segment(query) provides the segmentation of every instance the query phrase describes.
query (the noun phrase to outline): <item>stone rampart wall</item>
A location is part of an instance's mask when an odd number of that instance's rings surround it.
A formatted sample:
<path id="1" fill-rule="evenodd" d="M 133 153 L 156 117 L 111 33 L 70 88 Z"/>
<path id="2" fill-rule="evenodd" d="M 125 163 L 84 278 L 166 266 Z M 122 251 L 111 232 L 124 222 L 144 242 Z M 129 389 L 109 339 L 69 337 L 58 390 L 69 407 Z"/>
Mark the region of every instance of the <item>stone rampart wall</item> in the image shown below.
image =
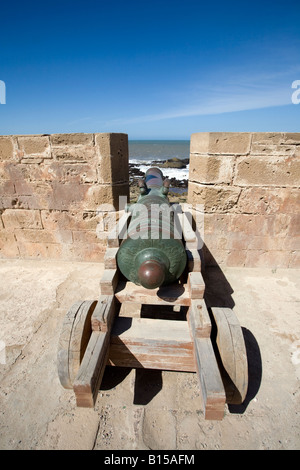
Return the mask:
<path id="1" fill-rule="evenodd" d="M 99 238 L 96 232 L 97 225 L 102 223 L 104 233 L 109 227 L 109 211 L 113 207 L 118 210 L 119 195 L 129 196 L 128 151 L 128 138 L 127 134 L 98 133 L 96 134 L 65 134 L 0 136 L 0 258 L 42 258 L 89 261 L 102 261 L 105 248 L 105 237 Z M 109 204 L 107 211 L 103 211 L 103 204 Z"/>
<path id="2" fill-rule="evenodd" d="M 191 136 L 188 202 L 194 206 L 204 205 L 204 248 L 205 260 L 208 265 L 217 264 L 228 266 L 267 267 L 274 269 L 282 267 L 300 267 L 300 259 L 299 255 L 300 243 L 299 235 L 300 219 L 299 209 L 300 205 L 300 133 L 196 133 Z"/>

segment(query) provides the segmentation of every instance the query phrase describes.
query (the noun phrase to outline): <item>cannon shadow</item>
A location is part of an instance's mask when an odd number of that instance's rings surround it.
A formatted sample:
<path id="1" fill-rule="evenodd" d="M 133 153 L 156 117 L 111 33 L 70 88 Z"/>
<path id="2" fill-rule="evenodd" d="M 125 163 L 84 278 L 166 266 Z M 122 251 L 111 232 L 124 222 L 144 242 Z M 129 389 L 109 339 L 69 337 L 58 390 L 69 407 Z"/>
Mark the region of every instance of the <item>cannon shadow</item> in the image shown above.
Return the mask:
<path id="1" fill-rule="evenodd" d="M 234 291 L 222 270 L 205 244 L 203 247 L 203 256 L 207 262 L 208 266 L 206 265 L 202 273 L 205 284 L 205 290 L 204 299 L 211 317 L 213 328 L 212 335 L 214 335 L 214 324 L 215 324 L 211 310 L 212 307 L 224 307 L 234 309 L 235 303 L 232 295 Z M 238 405 L 228 404 L 229 413 L 243 414 L 251 401 L 257 395 L 262 379 L 262 362 L 260 349 L 255 337 L 250 330 L 241 325 L 246 351 L 248 367 L 248 387 L 247 394 L 243 403 Z"/>

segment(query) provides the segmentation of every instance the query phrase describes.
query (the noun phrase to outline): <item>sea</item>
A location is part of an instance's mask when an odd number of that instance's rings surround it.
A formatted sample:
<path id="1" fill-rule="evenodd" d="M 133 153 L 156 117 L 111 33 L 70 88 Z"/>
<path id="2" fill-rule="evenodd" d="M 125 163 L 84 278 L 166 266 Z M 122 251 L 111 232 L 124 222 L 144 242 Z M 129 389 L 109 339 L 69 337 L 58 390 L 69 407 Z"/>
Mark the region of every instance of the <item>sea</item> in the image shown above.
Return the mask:
<path id="1" fill-rule="evenodd" d="M 140 169 L 144 174 L 151 165 L 153 161 L 164 161 L 175 157 L 181 159 L 189 158 L 190 146 L 190 140 L 129 140 L 129 163 Z M 175 178 L 180 181 L 188 179 L 189 170 L 189 166 L 187 163 L 186 168 L 179 169 L 173 168 L 160 168 L 166 178 Z"/>

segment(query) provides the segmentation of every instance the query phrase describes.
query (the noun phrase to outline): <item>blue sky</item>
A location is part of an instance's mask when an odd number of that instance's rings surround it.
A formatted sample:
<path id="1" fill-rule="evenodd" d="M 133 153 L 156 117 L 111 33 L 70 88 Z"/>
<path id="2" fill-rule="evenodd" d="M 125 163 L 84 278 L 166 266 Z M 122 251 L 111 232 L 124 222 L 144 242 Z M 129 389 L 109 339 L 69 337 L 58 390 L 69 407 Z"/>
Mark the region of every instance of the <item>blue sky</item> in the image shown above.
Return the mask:
<path id="1" fill-rule="evenodd" d="M 20 134 L 82 132 L 127 132 L 130 139 L 189 139 L 193 132 L 216 131 L 300 131 L 300 104 L 292 104 L 292 82 L 300 79 L 300 1 L 196 1 L 192 0 L 110 1 L 53 1 L 1 2 L 0 55 L 0 79 L 6 84 L 6 104 L 0 104 L 0 134 Z"/>

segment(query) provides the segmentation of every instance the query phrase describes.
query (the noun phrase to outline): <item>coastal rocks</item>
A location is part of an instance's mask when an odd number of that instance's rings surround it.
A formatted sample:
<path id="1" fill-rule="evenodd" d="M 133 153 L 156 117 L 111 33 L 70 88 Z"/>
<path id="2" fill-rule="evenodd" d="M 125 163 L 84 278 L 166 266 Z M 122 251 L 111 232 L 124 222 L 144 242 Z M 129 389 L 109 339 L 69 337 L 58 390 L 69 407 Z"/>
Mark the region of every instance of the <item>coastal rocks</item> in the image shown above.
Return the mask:
<path id="1" fill-rule="evenodd" d="M 153 160 L 149 166 L 149 167 L 154 166 L 162 168 L 175 168 L 179 169 L 186 168 L 186 166 L 189 162 L 189 159 L 182 160 L 175 158 L 169 160 L 163 161 L 157 161 Z M 136 186 L 139 178 L 143 178 L 145 174 L 143 171 L 141 171 L 138 165 L 129 162 L 129 174 L 130 186 Z M 166 173 L 165 176 L 169 178 L 171 188 L 180 188 L 187 189 L 188 183 L 188 179 L 178 179 L 174 177 L 169 177 Z"/>
<path id="2" fill-rule="evenodd" d="M 188 158 L 184 159 L 180 159 L 176 157 L 173 157 L 173 158 L 165 160 L 166 161 L 155 161 L 152 163 L 156 166 L 164 168 L 173 168 L 182 169 L 186 168 L 187 164 L 189 163 L 189 159 Z"/>
<path id="3" fill-rule="evenodd" d="M 185 202 L 187 197 L 188 179 L 178 179 L 175 177 L 170 177 L 167 171 L 164 171 L 164 176 L 170 180 L 170 185 L 169 198 L 171 202 Z M 139 164 L 129 163 L 129 176 L 131 197 L 131 201 L 135 203 L 139 195 L 138 180 L 145 176 L 145 172 L 140 170 Z M 184 169 L 189 163 L 189 159 L 179 159 L 175 157 L 167 160 L 154 160 L 148 164 L 149 168 L 152 166 L 158 167 L 166 169 L 168 168 L 173 169 Z"/>

